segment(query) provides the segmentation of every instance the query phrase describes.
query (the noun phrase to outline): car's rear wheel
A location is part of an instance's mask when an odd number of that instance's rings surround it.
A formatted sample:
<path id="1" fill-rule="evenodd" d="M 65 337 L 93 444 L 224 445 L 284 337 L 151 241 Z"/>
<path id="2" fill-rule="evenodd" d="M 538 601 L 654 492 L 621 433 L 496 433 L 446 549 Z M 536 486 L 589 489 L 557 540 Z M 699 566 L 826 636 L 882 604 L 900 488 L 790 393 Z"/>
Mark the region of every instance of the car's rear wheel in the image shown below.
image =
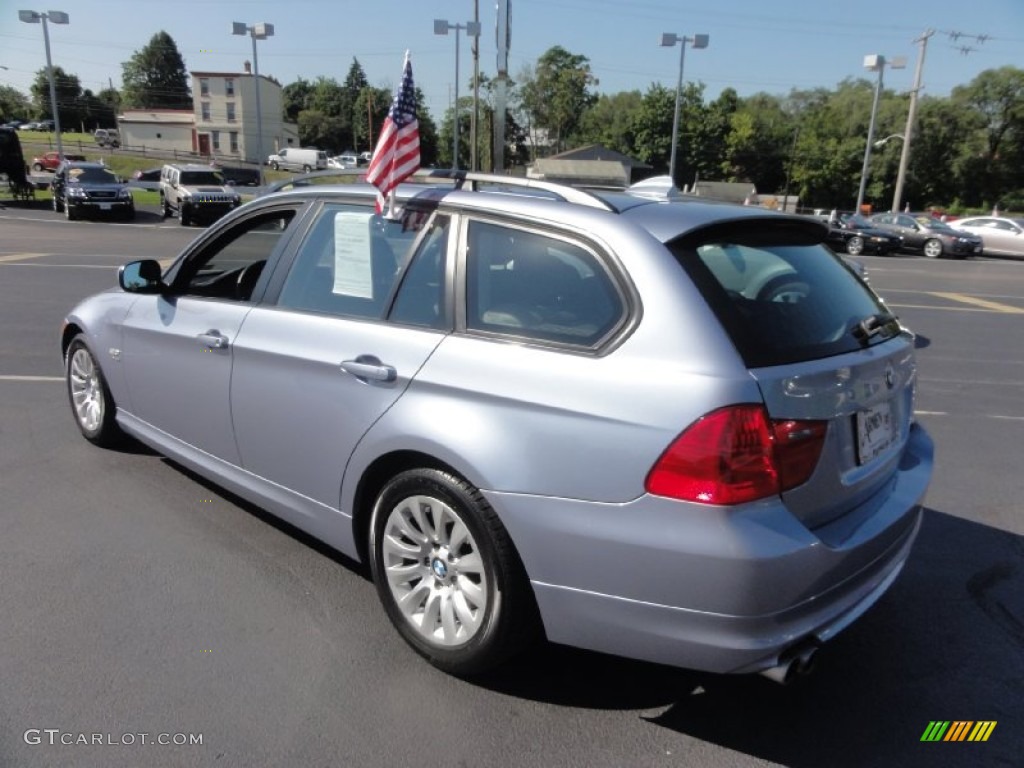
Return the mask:
<path id="1" fill-rule="evenodd" d="M 106 447 L 112 446 L 123 440 L 123 434 L 115 421 L 116 409 L 107 384 L 100 368 L 82 335 L 77 335 L 68 347 L 65 362 L 66 381 L 69 399 L 78 427 L 86 439 L 95 444 Z"/>
<path id="2" fill-rule="evenodd" d="M 923 250 L 924 255 L 929 258 L 940 258 L 943 254 L 943 246 L 941 241 L 935 238 L 931 238 L 924 243 Z"/>
<path id="3" fill-rule="evenodd" d="M 303 173 L 308 173 L 312 171 L 311 166 L 307 165 L 303 165 Z"/>
<path id="4" fill-rule="evenodd" d="M 864 249 L 864 239 L 860 236 L 854 236 L 849 239 L 846 244 L 846 250 L 849 255 L 860 255 Z"/>
<path id="5" fill-rule="evenodd" d="M 436 469 L 413 469 L 400 474 L 387 483 L 376 500 L 370 527 L 370 565 L 377 591 L 389 617 L 406 642 L 438 668 L 457 675 L 477 674 L 493 667 L 524 645 L 537 625 L 533 600 L 522 564 L 502 523 L 480 492 L 463 479 Z"/>

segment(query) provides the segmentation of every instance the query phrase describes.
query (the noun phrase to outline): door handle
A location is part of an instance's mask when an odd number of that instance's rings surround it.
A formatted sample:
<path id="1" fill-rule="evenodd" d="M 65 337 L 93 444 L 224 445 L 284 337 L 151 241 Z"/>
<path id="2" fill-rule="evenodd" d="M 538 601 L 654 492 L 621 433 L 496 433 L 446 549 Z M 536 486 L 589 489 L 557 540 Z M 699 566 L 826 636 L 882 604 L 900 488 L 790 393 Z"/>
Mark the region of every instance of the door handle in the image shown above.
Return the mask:
<path id="1" fill-rule="evenodd" d="M 218 331 L 212 329 L 206 332 L 198 334 L 196 338 L 204 347 L 212 349 L 222 349 L 227 348 L 229 341 L 227 337 L 223 335 Z"/>
<path id="2" fill-rule="evenodd" d="M 386 383 L 394 382 L 397 378 L 397 372 L 395 368 L 384 364 L 375 357 L 367 355 L 362 355 L 354 360 L 343 361 L 340 365 L 341 370 L 361 379 Z"/>

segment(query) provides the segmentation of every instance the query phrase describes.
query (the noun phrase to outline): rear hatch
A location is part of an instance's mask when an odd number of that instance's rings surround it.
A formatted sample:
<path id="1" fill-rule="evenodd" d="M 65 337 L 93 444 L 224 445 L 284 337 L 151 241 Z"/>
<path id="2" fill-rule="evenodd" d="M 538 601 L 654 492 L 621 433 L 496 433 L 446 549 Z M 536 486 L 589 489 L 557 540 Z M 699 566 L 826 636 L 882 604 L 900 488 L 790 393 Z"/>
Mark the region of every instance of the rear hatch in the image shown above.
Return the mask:
<path id="1" fill-rule="evenodd" d="M 699 288 L 729 335 L 761 391 L 770 419 L 822 422 L 827 425 L 819 459 L 809 479 L 782 494 L 787 508 L 811 529 L 822 527 L 852 510 L 865 507 L 894 476 L 912 424 L 916 375 L 913 338 L 865 283 L 843 261 L 820 244 L 826 230 L 815 222 L 779 217 L 720 223 L 691 233 L 667 244 Z"/>

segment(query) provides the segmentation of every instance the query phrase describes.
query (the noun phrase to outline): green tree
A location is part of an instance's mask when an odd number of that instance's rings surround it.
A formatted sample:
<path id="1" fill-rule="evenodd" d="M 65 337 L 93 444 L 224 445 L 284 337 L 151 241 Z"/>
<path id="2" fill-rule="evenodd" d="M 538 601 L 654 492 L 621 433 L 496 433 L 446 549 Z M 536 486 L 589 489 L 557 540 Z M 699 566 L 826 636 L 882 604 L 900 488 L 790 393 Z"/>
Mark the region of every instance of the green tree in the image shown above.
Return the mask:
<path id="1" fill-rule="evenodd" d="M 0 85 L 0 121 L 5 122 L 15 119 L 27 119 L 31 110 L 31 102 L 27 96 L 12 86 Z"/>
<path id="2" fill-rule="evenodd" d="M 82 116 L 82 90 L 79 79 L 76 75 L 68 74 L 60 67 L 54 67 L 53 74 L 57 105 L 59 110 L 62 130 L 77 130 Z M 37 71 L 35 78 L 30 88 L 35 111 L 38 117 L 46 119 L 53 119 L 48 75 L 45 68 Z"/>
<path id="3" fill-rule="evenodd" d="M 193 104 L 184 62 L 175 42 L 167 32 L 161 31 L 153 36 L 147 45 L 133 54 L 129 61 L 122 63 L 123 97 L 125 106 L 139 108 L 162 109 L 189 109 Z"/>
<path id="4" fill-rule="evenodd" d="M 546 131 L 549 142 L 556 153 L 564 150 L 566 140 L 578 126 L 584 110 L 598 100 L 591 88 L 599 83 L 591 71 L 588 58 L 582 55 L 574 54 L 559 46 L 554 46 L 540 56 L 534 69 L 524 71 L 520 78 L 522 84 L 519 89 L 522 106 L 529 116 L 529 122 L 532 128 Z"/>
<path id="5" fill-rule="evenodd" d="M 283 87 L 282 92 L 282 102 L 283 116 L 286 121 L 297 124 L 299 115 L 303 110 L 312 108 L 311 98 L 314 86 L 311 82 L 300 77 L 298 80 Z"/>
<path id="6" fill-rule="evenodd" d="M 633 155 L 635 142 L 634 126 L 644 98 L 639 89 L 611 94 L 601 94 L 593 106 L 586 110 L 581 117 L 580 124 L 573 138 L 579 144 L 599 144 L 626 155 Z"/>
<path id="7" fill-rule="evenodd" d="M 369 85 L 365 72 L 357 59 L 353 58 L 352 64 L 342 86 L 340 109 L 340 116 L 349 135 L 347 139 L 347 148 L 358 149 L 358 123 L 363 122 L 364 113 L 358 111 L 357 105 L 364 89 Z"/>

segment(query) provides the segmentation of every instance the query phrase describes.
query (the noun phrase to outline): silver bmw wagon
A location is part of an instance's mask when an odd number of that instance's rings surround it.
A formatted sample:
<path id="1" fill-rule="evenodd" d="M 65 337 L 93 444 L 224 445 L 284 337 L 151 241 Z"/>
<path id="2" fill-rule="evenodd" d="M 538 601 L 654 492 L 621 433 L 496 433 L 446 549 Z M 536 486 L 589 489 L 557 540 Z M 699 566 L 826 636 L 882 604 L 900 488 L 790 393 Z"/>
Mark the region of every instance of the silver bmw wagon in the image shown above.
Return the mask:
<path id="1" fill-rule="evenodd" d="M 114 446 L 128 435 L 368 565 L 384 609 L 404 640 L 437 667 L 461 676 L 483 672 L 540 639 L 638 659 L 722 673 L 760 672 L 781 681 L 808 669 L 819 646 L 862 615 L 894 583 L 912 548 L 933 466 L 933 443 L 914 417 L 916 374 L 913 337 L 861 278 L 823 244 L 828 228 L 808 218 L 690 199 L 654 184 L 612 192 L 466 173 L 401 186 L 394 215 L 374 214 L 375 189 L 364 185 L 299 185 L 246 203 L 199 236 L 165 271 L 154 259 L 124 265 L 116 288 L 83 301 L 66 316 L 61 335 L 69 399 L 81 434 L 97 445 Z"/>

